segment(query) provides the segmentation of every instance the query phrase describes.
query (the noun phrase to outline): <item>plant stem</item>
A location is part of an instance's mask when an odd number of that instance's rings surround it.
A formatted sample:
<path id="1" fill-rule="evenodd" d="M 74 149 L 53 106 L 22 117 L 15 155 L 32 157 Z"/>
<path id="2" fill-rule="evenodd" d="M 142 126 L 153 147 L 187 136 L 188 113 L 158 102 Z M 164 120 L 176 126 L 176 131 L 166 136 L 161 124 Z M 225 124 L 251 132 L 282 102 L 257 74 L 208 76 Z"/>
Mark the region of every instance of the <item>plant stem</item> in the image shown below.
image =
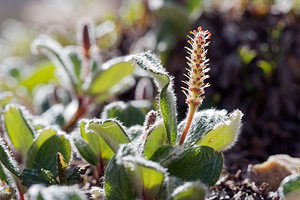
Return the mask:
<path id="1" fill-rule="evenodd" d="M 183 131 L 182 135 L 180 139 L 179 145 L 182 145 L 184 142 L 190 127 L 191 123 L 193 119 L 193 117 L 198 107 L 198 105 L 194 104 L 189 104 L 189 109 L 187 122 Z"/>
<path id="2" fill-rule="evenodd" d="M 87 113 L 87 108 L 92 101 L 92 99 L 91 98 L 87 98 L 83 96 L 84 97 L 78 97 L 78 107 L 76 112 L 69 122 L 65 125 L 64 130 L 67 132 L 71 131 L 73 128 L 76 122 Z"/>

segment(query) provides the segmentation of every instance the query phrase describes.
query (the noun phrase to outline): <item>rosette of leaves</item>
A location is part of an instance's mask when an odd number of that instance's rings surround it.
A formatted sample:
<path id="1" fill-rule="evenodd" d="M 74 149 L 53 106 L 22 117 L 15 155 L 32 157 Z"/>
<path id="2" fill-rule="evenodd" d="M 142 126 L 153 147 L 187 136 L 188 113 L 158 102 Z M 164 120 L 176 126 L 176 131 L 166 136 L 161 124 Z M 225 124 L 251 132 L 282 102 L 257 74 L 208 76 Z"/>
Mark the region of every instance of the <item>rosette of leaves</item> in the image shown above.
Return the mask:
<path id="1" fill-rule="evenodd" d="M 12 189 L 14 195 L 22 199 L 23 194 L 26 190 L 26 186 L 41 183 L 45 185 L 60 184 L 73 184 L 77 182 L 85 170 L 78 167 L 73 170 L 70 175 L 66 173 L 66 169 L 71 158 L 71 146 L 69 138 L 66 134 L 55 127 L 43 127 L 35 126 L 32 121 L 32 117 L 27 110 L 23 107 L 15 105 L 7 105 L 2 113 L 2 118 L 3 126 L 5 130 L 4 137 L 0 136 L 0 179 L 9 185 Z M 15 157 L 17 157 L 19 162 L 16 161 Z M 23 170 L 18 166 L 22 166 Z"/>
<path id="2" fill-rule="evenodd" d="M 56 116 L 62 118 L 59 122 L 63 121 L 62 126 L 65 130 L 69 130 L 76 124 L 77 120 L 84 116 L 88 111 L 88 107 L 95 104 L 100 104 L 112 97 L 125 91 L 134 85 L 135 81 L 132 76 L 134 66 L 128 62 L 124 62 L 122 57 L 112 59 L 102 63 L 99 52 L 95 44 L 95 39 L 92 26 L 89 23 L 82 25 L 78 32 L 79 41 L 77 46 L 69 46 L 63 47 L 56 41 L 48 36 L 42 35 L 38 36 L 34 41 L 32 45 L 32 49 L 34 53 L 43 52 L 51 59 L 56 66 L 56 69 L 60 83 L 60 87 L 62 87 L 71 95 L 71 101 L 67 102 L 58 102 L 56 103 L 65 105 L 59 109 L 56 108 Z"/>
<path id="3" fill-rule="evenodd" d="M 184 144 L 179 145 L 179 140 L 186 120 L 178 124 L 176 118 L 176 100 L 173 89 L 172 79 L 161 65 L 159 60 L 151 52 L 148 52 L 128 57 L 128 62 L 132 63 L 152 77 L 158 89 L 158 110 L 148 112 L 144 124 L 127 127 L 123 125 L 127 119 L 118 118 L 117 114 L 113 119 L 96 119 L 84 121 L 79 132 L 75 133 L 74 141 L 82 157 L 92 164 L 97 164 L 97 159 L 104 160 L 103 165 L 105 170 L 104 175 L 104 186 L 107 199 L 133 199 L 137 198 L 146 199 L 204 199 L 208 187 L 215 184 L 219 177 L 223 166 L 223 151 L 231 147 L 237 139 L 241 125 L 242 112 L 236 110 L 229 114 L 224 110 L 217 110 L 211 109 L 196 112 Z M 128 114 L 128 118 L 134 117 Z M 97 147 L 98 151 L 93 150 Z M 109 116 L 107 113 L 103 115 Z"/>

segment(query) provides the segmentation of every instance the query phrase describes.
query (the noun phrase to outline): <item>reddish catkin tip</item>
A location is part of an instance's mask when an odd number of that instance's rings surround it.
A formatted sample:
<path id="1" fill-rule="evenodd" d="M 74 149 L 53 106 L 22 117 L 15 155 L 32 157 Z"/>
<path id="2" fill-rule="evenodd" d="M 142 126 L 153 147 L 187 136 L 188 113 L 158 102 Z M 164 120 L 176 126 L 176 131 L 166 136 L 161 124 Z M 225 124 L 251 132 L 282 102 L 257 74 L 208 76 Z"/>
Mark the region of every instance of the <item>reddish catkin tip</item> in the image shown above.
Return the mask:
<path id="1" fill-rule="evenodd" d="M 88 52 L 91 46 L 90 36 L 89 31 L 89 26 L 88 24 L 84 24 L 83 27 L 82 36 L 82 40 L 84 51 Z"/>
<path id="2" fill-rule="evenodd" d="M 204 88 L 208 85 L 203 82 L 209 77 L 205 73 L 209 71 L 208 65 L 206 62 L 206 52 L 205 47 L 207 47 L 209 43 L 207 40 L 211 37 L 211 33 L 207 30 L 204 31 L 200 25 L 196 30 L 191 31 L 192 36 L 188 36 L 189 40 L 188 41 L 191 47 L 186 49 L 188 50 L 190 56 L 186 58 L 188 61 L 187 63 L 190 67 L 189 72 L 186 76 L 188 77 L 188 89 L 185 91 L 188 91 L 187 100 L 186 102 L 189 104 L 200 105 L 204 98 Z"/>

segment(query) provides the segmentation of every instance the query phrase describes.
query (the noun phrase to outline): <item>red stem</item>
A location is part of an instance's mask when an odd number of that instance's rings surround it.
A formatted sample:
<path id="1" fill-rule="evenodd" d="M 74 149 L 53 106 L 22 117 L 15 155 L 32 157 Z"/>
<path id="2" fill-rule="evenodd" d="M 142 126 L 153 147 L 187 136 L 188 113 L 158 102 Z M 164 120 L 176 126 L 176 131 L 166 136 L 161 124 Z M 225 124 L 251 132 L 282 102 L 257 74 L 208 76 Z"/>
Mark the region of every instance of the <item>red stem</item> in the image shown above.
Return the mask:
<path id="1" fill-rule="evenodd" d="M 190 127 L 191 123 L 193 119 L 193 117 L 196 111 L 198 106 L 193 104 L 189 104 L 189 109 L 187 122 L 182 134 L 181 138 L 180 139 L 179 145 L 182 145 L 184 142 Z"/>
<path id="2" fill-rule="evenodd" d="M 20 197 L 21 200 L 25 200 L 24 195 L 21 191 L 20 187 L 18 183 L 16 183 L 16 184 Z"/>

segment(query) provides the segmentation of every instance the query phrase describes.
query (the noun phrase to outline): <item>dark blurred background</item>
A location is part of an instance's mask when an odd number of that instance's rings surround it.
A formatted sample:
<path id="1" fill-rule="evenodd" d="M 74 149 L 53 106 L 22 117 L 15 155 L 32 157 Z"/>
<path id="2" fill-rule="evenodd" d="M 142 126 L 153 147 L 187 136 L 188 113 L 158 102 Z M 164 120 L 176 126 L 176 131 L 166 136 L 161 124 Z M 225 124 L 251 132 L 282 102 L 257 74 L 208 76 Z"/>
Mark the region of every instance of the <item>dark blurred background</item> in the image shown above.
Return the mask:
<path id="1" fill-rule="evenodd" d="M 69 45 L 76 44 L 76 29 L 81 20 L 89 20 L 94 22 L 96 40 L 103 60 L 122 55 L 139 52 L 150 49 L 160 56 L 165 67 L 174 76 L 175 87 L 178 100 L 179 114 L 179 121 L 185 117 L 186 109 L 185 98 L 180 88 L 183 84 L 186 62 L 185 56 L 186 36 L 190 30 L 201 26 L 213 33 L 208 53 L 211 68 L 209 81 L 211 85 L 206 92 L 206 98 L 201 109 L 214 107 L 231 111 L 238 108 L 244 112 L 244 126 L 238 143 L 225 156 L 228 170 L 233 171 L 239 168 L 246 168 L 248 163 L 254 163 L 262 161 L 272 154 L 285 153 L 299 157 L 300 153 L 300 0 L 294 0 L 184 0 L 112 0 L 108 1 L 100 0 L 0 0 L 0 82 L 0 91 L 12 91 L 19 101 L 28 107 L 33 106 L 33 97 L 29 97 L 23 89 L 19 87 L 14 79 L 21 79 L 35 69 L 45 57 L 33 55 L 30 50 L 30 44 L 35 37 L 40 34 L 47 34 L 59 41 L 63 45 Z M 122 99 L 134 99 L 134 88 L 118 98 Z"/>

